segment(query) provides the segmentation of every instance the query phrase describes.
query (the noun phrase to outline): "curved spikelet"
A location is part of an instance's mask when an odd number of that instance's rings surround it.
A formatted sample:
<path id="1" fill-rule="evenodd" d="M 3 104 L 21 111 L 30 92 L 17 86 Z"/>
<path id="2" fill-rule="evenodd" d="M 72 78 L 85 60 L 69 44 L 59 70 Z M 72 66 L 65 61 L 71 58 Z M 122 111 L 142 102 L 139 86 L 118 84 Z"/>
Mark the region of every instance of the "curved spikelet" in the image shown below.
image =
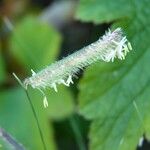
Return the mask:
<path id="1" fill-rule="evenodd" d="M 113 62 L 115 58 L 121 59 L 121 60 L 125 58 L 125 57 L 128 51 L 132 49 L 130 44 L 127 40 L 125 36 L 124 38 L 123 35 L 121 28 L 118 28 L 112 32 L 110 30 L 103 36 L 97 41 L 87 46 L 76 52 L 61 60 L 56 62 L 57 63 L 52 64 L 44 69 L 37 73 L 35 73 L 32 69 L 32 77 L 30 77 L 24 80 L 24 84 L 27 89 L 28 84 L 29 86 L 30 84 L 33 88 L 42 89 L 48 87 L 54 88 L 54 89 L 57 93 L 57 84 L 63 84 L 67 86 L 69 86 L 71 82 L 73 84 L 72 77 L 76 75 L 79 70 L 97 61 L 98 60 L 102 60 L 108 62 L 112 61 Z"/>

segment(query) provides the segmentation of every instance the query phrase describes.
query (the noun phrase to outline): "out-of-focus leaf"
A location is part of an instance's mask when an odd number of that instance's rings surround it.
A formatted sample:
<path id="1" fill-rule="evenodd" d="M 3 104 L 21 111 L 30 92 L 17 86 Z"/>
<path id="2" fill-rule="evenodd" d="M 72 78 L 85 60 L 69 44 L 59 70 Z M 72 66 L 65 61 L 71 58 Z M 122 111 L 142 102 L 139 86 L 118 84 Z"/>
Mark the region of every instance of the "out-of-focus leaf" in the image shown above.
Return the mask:
<path id="1" fill-rule="evenodd" d="M 43 148 L 39 134 L 39 133 L 35 119 L 32 112 L 26 96 L 22 89 L 10 89 L 12 90 L 5 91 L 1 91 L 0 94 L 0 124 L 2 128 L 3 128 L 19 141 L 21 143 L 22 143 L 27 150 L 30 149 L 40 149 L 42 150 Z M 47 115 L 46 110 L 41 106 L 40 95 L 37 93 L 33 93 L 32 91 L 31 95 L 35 97 L 33 102 L 35 108 L 38 115 L 39 121 L 42 128 L 42 131 L 44 135 L 44 140 L 46 141 L 47 149 L 53 150 L 55 149 L 55 145 L 53 139 L 53 133 L 50 122 Z"/>
<path id="2" fill-rule="evenodd" d="M 125 30 L 131 43 L 133 47 L 133 51 L 129 53 L 127 57 L 124 61 L 120 61 L 113 63 L 98 63 L 88 68 L 80 84 L 79 106 L 81 114 L 87 118 L 93 120 L 90 133 L 90 150 L 109 150 L 107 149 L 115 150 L 132 150 L 136 148 L 142 135 L 145 134 L 146 138 L 150 139 L 150 94 L 150 68 L 149 70 L 150 62 L 150 47 L 149 43 L 150 33 L 150 27 L 149 29 L 150 21 L 149 17 L 150 11 L 150 3 L 146 0 L 141 1 L 135 1 L 131 5 L 133 14 L 129 13 L 129 17 L 125 20 L 121 14 L 120 21 L 115 23 L 112 27 L 121 26 Z M 110 4 L 115 2 L 110 0 L 108 4 L 106 0 L 106 2 L 102 2 L 102 5 L 105 5 L 105 14 L 99 15 L 99 21 L 101 24 L 101 19 L 103 16 L 103 21 L 107 20 L 108 14 L 113 14 L 113 20 L 118 19 L 118 16 L 115 16 L 114 12 L 109 11 L 111 5 L 113 11 L 116 7 Z M 95 5 L 94 1 L 86 1 L 91 2 L 89 6 L 86 11 L 92 10 Z M 122 7 L 122 12 L 127 11 L 126 4 Z M 114 5 L 115 5 L 121 2 L 120 0 L 116 0 Z M 97 6 L 97 7 L 101 8 L 101 0 Z M 120 14 L 120 10 L 119 8 L 115 10 Z M 94 15 L 91 20 L 95 21 Z M 125 1 L 129 6 L 130 2 Z"/>
<path id="3" fill-rule="evenodd" d="M 48 106 L 45 110 L 49 118 L 55 120 L 60 120 L 65 118 L 72 114 L 74 109 L 74 105 L 72 95 L 70 91 L 62 85 L 58 87 L 58 92 L 56 92 L 52 89 L 49 89 L 45 91 L 45 94 L 48 102 Z M 43 99 L 43 94 L 38 90 L 30 88 L 28 88 L 28 91 L 32 93 L 30 95 L 32 100 L 36 103 L 37 99 L 39 100 L 39 107 L 43 108 L 44 110 Z M 38 96 L 35 96 L 36 95 Z"/>
<path id="4" fill-rule="evenodd" d="M 40 71 L 42 67 L 43 68 L 56 60 L 56 56 L 57 57 L 61 39 L 59 34 L 53 28 L 46 24 L 41 23 L 40 21 L 35 18 L 31 17 L 27 17 L 21 21 L 15 28 L 11 39 L 11 50 L 16 58 L 26 67 L 29 72 L 32 69 L 36 72 Z M 52 88 L 51 91 L 48 91 L 47 97 L 49 101 L 49 106 L 47 109 L 49 112 L 50 117 L 53 119 L 60 119 L 69 115 L 73 112 L 73 103 L 71 95 L 66 87 L 62 87 L 61 90 L 60 89 L 58 93 L 55 93 Z M 32 74 L 30 73 L 29 77 Z M 42 107 L 44 106 L 39 106 Z"/>
<path id="5" fill-rule="evenodd" d="M 55 92 L 52 88 L 51 90 L 47 90 L 47 92 L 46 93 L 49 105 L 47 109 L 50 118 L 52 119 L 56 119 L 56 120 L 65 118 L 66 117 L 73 113 L 74 109 L 74 105 L 72 95 L 70 91 L 62 85 L 63 86 L 58 87 L 58 92 Z"/>
<path id="6" fill-rule="evenodd" d="M 134 2 L 129 0 L 117 0 L 117 2 L 115 2 L 112 0 L 80 0 L 78 9 L 77 10 L 76 14 L 76 18 L 81 20 L 84 21 L 88 22 L 90 21 L 96 23 L 110 22 L 121 18 L 126 18 L 130 16 L 131 16 L 132 11 L 133 11 L 132 7 Z"/>
<path id="7" fill-rule="evenodd" d="M 5 77 L 6 77 L 6 72 L 5 72 L 5 65 L 4 65 L 4 61 L 3 61 L 2 54 L 1 54 L 1 47 L 0 47 L 0 83 L 2 83 L 5 80 Z M 0 45 L 1 46 L 1 45 Z"/>
<path id="8" fill-rule="evenodd" d="M 12 36 L 10 40 L 10 49 L 14 56 L 22 65 L 24 65 L 29 72 L 32 67 L 32 69 L 37 71 L 42 68 L 51 63 L 55 60 L 59 50 L 60 44 L 61 39 L 59 34 L 53 28 L 46 24 L 41 22 L 35 17 L 28 17 L 30 16 L 26 17 L 16 25 L 13 31 Z"/>
<path id="9" fill-rule="evenodd" d="M 4 67 L 4 63 L 2 57 L 0 55 L 0 83 L 2 83 L 4 81 L 6 76 L 4 75 L 6 75 Z"/>

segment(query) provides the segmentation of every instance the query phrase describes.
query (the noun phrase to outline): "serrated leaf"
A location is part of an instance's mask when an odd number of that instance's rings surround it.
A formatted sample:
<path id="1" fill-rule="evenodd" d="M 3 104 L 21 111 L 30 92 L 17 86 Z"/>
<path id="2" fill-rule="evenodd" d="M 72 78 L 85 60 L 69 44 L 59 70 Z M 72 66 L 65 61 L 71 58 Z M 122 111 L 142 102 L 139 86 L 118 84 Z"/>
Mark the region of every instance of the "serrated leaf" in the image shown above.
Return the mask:
<path id="1" fill-rule="evenodd" d="M 132 6 L 132 4 L 133 2 L 129 0 L 128 1 L 124 0 L 117 0 L 117 2 L 115 2 L 112 0 L 80 0 L 78 8 L 76 14 L 76 18 L 81 20 L 84 21 L 88 22 L 90 21 L 96 23 L 110 22 L 121 18 L 123 17 L 125 18 L 131 15 L 132 11 L 133 11 Z"/>
<path id="2" fill-rule="evenodd" d="M 32 112 L 31 107 L 23 90 L 18 88 L 17 88 L 6 91 L 1 91 L 0 94 L 0 124 L 2 128 L 3 128 L 19 141 L 19 142 L 23 144 L 26 149 L 43 149 L 43 147 L 37 126 L 35 119 Z M 47 149 L 54 150 L 55 146 L 53 137 L 53 133 L 50 122 L 47 115 L 46 110 L 41 107 L 40 99 L 41 97 L 36 93 L 37 94 L 32 93 L 32 96 L 34 96 L 37 102 L 33 101 L 35 109 L 36 109 L 38 116 L 39 121 L 42 128 L 42 131 L 44 135 L 44 139 L 46 143 Z"/>
<path id="3" fill-rule="evenodd" d="M 134 18 L 131 13 L 128 19 L 124 20 L 120 18 L 120 21 L 115 23 L 113 26 L 121 26 L 126 32 L 133 47 L 133 51 L 129 53 L 127 57 L 124 61 L 120 62 L 110 63 L 98 63 L 88 68 L 80 84 L 79 106 L 81 114 L 83 115 L 88 119 L 92 119 L 93 121 L 91 128 L 90 135 L 90 146 L 91 150 L 109 150 L 107 149 L 116 150 L 132 150 L 136 148 L 142 135 L 145 134 L 146 138 L 150 139 L 150 110 L 150 73 L 149 68 L 150 52 L 149 39 L 150 31 L 149 27 L 150 21 L 148 18 L 150 12 L 149 9 L 149 2 L 146 0 L 141 1 L 135 1 L 135 5 L 131 5 L 134 12 Z M 109 7 L 107 3 L 105 3 L 105 8 L 110 14 Z M 95 21 L 95 17 L 92 17 L 91 20 Z M 127 9 L 122 6 L 123 11 Z M 118 0 L 114 3 L 118 3 L 121 1 Z M 99 0 L 99 6 L 102 4 Z M 114 20 L 118 18 L 113 17 Z M 117 13 L 120 13 L 119 9 Z M 102 16 L 105 18 L 105 15 Z"/>

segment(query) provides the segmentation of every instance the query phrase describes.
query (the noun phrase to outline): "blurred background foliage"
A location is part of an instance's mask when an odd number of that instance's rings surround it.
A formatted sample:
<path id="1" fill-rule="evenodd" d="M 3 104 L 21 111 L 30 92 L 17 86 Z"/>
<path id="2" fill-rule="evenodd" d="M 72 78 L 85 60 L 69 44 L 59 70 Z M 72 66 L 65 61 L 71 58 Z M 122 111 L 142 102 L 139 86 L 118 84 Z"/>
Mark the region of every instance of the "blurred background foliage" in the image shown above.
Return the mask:
<path id="1" fill-rule="evenodd" d="M 57 149 L 64 150 L 84 150 L 88 147 L 92 150 L 128 150 L 139 149 L 143 150 L 150 149 L 147 140 L 150 136 L 150 122 L 149 117 L 150 103 L 148 99 L 150 91 L 149 85 L 150 73 L 149 69 L 150 49 L 149 43 L 150 31 L 149 27 L 150 23 L 150 5 L 149 0 L 115 0 L 54 0 L 2 0 L 0 3 L 0 127 L 11 135 L 28 150 L 42 150 L 43 147 L 32 111 L 24 91 L 11 74 L 15 72 L 22 80 L 31 75 L 31 69 L 37 72 L 48 65 L 64 57 L 96 40 L 110 27 L 114 28 L 120 26 L 122 27 L 132 44 L 134 50 L 123 62 L 117 61 L 114 63 L 97 63 L 79 74 L 80 83 L 75 79 L 75 84 L 68 88 L 61 86 L 58 87 L 58 94 L 52 89 L 46 91 L 49 107 L 45 109 L 42 102 L 43 98 L 40 92 L 31 88 L 28 89 L 36 111 L 38 116 L 46 144 L 48 150 L 53 150 Z M 143 118 L 144 125 L 139 124 L 139 120 L 133 106 L 128 104 L 133 103 L 133 97 L 136 102 Z M 12 145 L 0 138 L 0 149 L 4 150 L 8 150 L 12 149 Z M 145 139 L 142 147 L 137 147 L 140 137 L 145 133 Z M 124 135 L 124 142 L 123 146 L 118 148 L 118 144 Z M 82 147 L 83 142 L 86 148 Z"/>

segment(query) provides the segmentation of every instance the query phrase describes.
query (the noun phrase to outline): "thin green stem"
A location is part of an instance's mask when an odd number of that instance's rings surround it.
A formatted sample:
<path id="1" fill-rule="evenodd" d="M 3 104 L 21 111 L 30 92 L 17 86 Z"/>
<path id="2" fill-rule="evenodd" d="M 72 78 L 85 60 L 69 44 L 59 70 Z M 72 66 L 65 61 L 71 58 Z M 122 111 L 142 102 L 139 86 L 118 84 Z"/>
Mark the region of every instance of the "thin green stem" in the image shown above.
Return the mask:
<path id="1" fill-rule="evenodd" d="M 37 115 L 32 102 L 29 95 L 28 91 L 25 89 L 25 92 L 27 96 L 27 98 L 30 104 L 34 117 L 36 121 L 36 122 L 39 132 L 43 146 L 44 150 L 48 150 L 46 148 L 46 146 L 43 135 L 40 125 L 40 123 L 39 123 Z"/>
<path id="2" fill-rule="evenodd" d="M 73 117 L 71 118 L 70 118 L 69 122 L 70 120 L 70 124 L 74 133 L 77 144 L 78 144 L 79 150 L 86 150 L 86 149 L 83 139 L 82 135 L 77 123 L 76 119 Z"/>
<path id="3" fill-rule="evenodd" d="M 23 88 L 27 96 L 27 98 L 31 107 L 34 117 L 36 121 L 36 122 L 39 132 L 43 146 L 44 150 L 48 150 L 46 148 L 46 144 L 45 144 L 43 135 L 42 131 L 40 127 L 40 123 L 39 123 L 37 115 L 32 102 L 30 98 L 29 94 L 26 87 L 25 86 L 14 72 L 13 75 L 15 78 Z"/>

